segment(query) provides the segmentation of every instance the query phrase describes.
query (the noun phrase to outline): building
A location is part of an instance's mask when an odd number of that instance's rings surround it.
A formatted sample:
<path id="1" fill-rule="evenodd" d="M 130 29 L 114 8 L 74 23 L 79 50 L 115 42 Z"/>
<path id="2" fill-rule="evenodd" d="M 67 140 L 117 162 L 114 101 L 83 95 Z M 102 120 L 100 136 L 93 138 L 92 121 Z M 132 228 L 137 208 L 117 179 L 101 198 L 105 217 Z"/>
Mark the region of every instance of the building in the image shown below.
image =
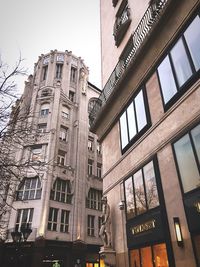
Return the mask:
<path id="1" fill-rule="evenodd" d="M 102 165 L 102 157 L 100 145 L 95 135 L 89 131 L 88 113 L 101 91 L 88 81 L 89 71 L 81 58 L 74 56 L 70 51 L 60 52 L 55 50 L 40 56 L 35 66 L 34 73 L 25 84 L 25 89 L 21 99 L 17 104 L 17 108 L 28 112 L 27 123 L 32 126 L 30 135 L 24 141 L 21 148 L 15 154 L 19 162 L 30 163 L 30 167 L 24 168 L 24 176 L 16 189 L 16 196 L 12 204 L 13 208 L 10 213 L 7 226 L 8 232 L 3 248 L 3 254 L 1 266 L 7 267 L 12 266 L 41 266 L 46 267 L 51 266 L 57 261 L 61 267 L 81 266 L 94 267 L 99 266 L 99 249 L 101 242 L 98 234 L 100 225 L 102 189 L 101 169 Z M 13 243 L 12 237 L 19 239 L 19 232 L 23 234 L 24 228 L 29 230 L 29 236 L 26 242 Z"/>
<path id="2" fill-rule="evenodd" d="M 167 267 L 193 267 L 200 266 L 200 114 L 200 2 L 196 0 L 155 0 L 151 1 L 145 0 L 140 1 L 130 0 L 101 0 L 101 26 L 102 70 L 103 90 L 90 115 L 91 131 L 97 134 L 103 150 L 103 194 L 106 195 L 111 209 L 112 233 L 112 247 L 115 254 L 116 266 L 131 267 L 154 267 L 158 266 Z"/>

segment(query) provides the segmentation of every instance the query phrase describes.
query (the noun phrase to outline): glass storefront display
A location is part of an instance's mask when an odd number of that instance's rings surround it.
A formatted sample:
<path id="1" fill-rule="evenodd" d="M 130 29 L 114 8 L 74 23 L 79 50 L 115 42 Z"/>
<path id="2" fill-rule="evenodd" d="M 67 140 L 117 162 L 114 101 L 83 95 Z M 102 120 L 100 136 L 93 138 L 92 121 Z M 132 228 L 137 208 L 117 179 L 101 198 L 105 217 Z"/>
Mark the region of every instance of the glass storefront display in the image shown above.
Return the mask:
<path id="1" fill-rule="evenodd" d="M 130 266 L 133 267 L 142 267 L 140 266 L 149 267 L 167 267 L 169 266 L 168 261 L 167 252 L 165 243 L 161 243 L 163 244 L 158 244 L 151 246 L 141 248 L 137 249 L 130 250 Z M 200 242 L 200 238 L 199 237 L 199 241 Z M 200 243 L 199 244 L 200 247 Z"/>

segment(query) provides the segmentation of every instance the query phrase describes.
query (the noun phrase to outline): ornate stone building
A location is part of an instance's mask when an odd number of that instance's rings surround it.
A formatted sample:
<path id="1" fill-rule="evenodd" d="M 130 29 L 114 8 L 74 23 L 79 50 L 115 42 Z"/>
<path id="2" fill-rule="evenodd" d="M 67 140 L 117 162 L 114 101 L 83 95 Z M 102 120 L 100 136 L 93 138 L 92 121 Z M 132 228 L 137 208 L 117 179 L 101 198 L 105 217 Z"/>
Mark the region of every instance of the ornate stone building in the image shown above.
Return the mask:
<path id="1" fill-rule="evenodd" d="M 169 267 L 196 267 L 200 265 L 200 104 L 200 2 L 196 0 L 140 0 L 100 0 L 101 12 L 102 70 L 103 90 L 90 115 L 91 130 L 97 134 L 103 149 L 103 192 L 107 197 L 111 213 L 111 222 L 112 248 L 116 256 L 116 267 Z"/>
<path id="2" fill-rule="evenodd" d="M 101 91 L 88 81 L 89 72 L 82 59 L 75 56 L 70 51 L 60 52 L 55 50 L 40 56 L 35 66 L 34 73 L 26 83 L 24 92 L 18 104 L 19 108 L 24 106 L 28 112 L 28 122 L 32 127 L 32 132 L 22 145 L 16 156 L 20 162 L 32 162 L 32 168 L 25 168 L 23 180 L 17 185 L 15 198 L 13 202 L 7 227 L 8 233 L 4 246 L 1 266 L 7 267 L 12 266 L 52 266 L 56 261 L 61 267 L 82 266 L 99 266 L 99 249 L 101 242 L 99 235 L 101 208 L 102 186 L 101 172 L 102 166 L 102 158 L 101 147 L 95 135 L 89 131 L 88 113 L 93 106 Z M 28 228 L 32 230 L 26 242 L 13 243 L 12 237 L 17 238 L 17 233 L 22 233 L 24 228 Z"/>

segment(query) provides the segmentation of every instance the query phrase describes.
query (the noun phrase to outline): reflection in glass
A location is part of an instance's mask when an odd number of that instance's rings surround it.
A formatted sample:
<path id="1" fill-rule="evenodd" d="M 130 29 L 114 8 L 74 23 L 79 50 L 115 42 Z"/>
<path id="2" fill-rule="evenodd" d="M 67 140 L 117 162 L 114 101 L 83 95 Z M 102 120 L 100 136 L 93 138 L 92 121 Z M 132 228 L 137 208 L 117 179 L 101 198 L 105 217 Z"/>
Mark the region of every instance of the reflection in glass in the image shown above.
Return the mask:
<path id="1" fill-rule="evenodd" d="M 128 178 L 125 182 L 125 193 L 126 201 L 127 215 L 127 219 L 129 219 L 135 216 L 135 205 L 134 201 L 133 188 L 132 177 Z"/>
<path id="2" fill-rule="evenodd" d="M 180 39 L 175 45 L 171 51 L 172 61 L 173 61 L 176 74 L 178 82 L 180 87 L 189 79 L 192 74 L 192 72 L 188 58 L 184 47 L 182 39 Z"/>
<path id="3" fill-rule="evenodd" d="M 140 259 L 139 250 L 131 250 L 130 253 L 130 267 L 141 267 L 140 263 Z"/>
<path id="4" fill-rule="evenodd" d="M 129 138 L 131 139 L 135 136 L 137 132 L 136 131 L 136 124 L 135 120 L 134 107 L 132 102 L 127 109 L 128 123 L 129 134 Z"/>
<path id="5" fill-rule="evenodd" d="M 147 201 L 148 205 L 148 209 L 154 208 L 155 207 L 159 205 L 159 202 L 157 188 L 155 176 L 154 170 L 154 166 L 152 161 L 149 163 L 143 168 L 145 180 L 146 189 Z"/>
<path id="6" fill-rule="evenodd" d="M 134 187 L 135 191 L 136 205 L 137 215 L 138 215 L 145 212 L 147 208 L 146 205 L 145 195 L 144 188 L 142 173 L 142 172 L 140 169 L 138 172 L 134 174 Z"/>
<path id="7" fill-rule="evenodd" d="M 158 72 L 161 85 L 161 87 L 165 104 L 177 93 L 177 90 L 171 67 L 168 56 L 166 56 L 166 57 L 159 66 L 158 68 Z"/>
<path id="8" fill-rule="evenodd" d="M 124 112 L 122 116 L 120 118 L 120 126 L 121 138 L 122 150 L 128 143 L 128 136 L 127 127 L 126 112 Z"/>
<path id="9" fill-rule="evenodd" d="M 200 164 L 200 125 L 199 125 L 195 127 L 191 132 L 193 139 L 193 140 L 195 147 L 195 148 L 198 158 Z"/>
<path id="10" fill-rule="evenodd" d="M 178 141 L 174 144 L 175 151 L 178 165 L 181 178 L 183 186 L 184 192 L 187 192 L 194 189 L 199 186 L 200 180 L 199 174 L 195 159 L 188 133 L 186 135 L 184 136 Z"/>
<path id="11" fill-rule="evenodd" d="M 166 250 L 166 246 L 163 242 L 163 244 L 160 244 L 153 246 L 153 250 L 154 258 L 155 267 L 166 267 L 170 266 L 168 264 L 167 252 Z"/>
<path id="12" fill-rule="evenodd" d="M 142 128 L 143 130 L 143 128 L 147 123 L 145 108 L 143 95 L 143 91 L 141 90 L 139 94 L 136 96 L 135 101 L 136 115 L 137 119 L 138 133 Z"/>
<path id="13" fill-rule="evenodd" d="M 151 247 L 144 247 L 146 248 L 142 248 L 141 251 L 141 258 L 142 266 L 147 267 L 153 267 L 153 261 L 152 256 Z"/>
<path id="14" fill-rule="evenodd" d="M 194 63 L 196 71 L 198 71 L 200 67 L 200 55 L 199 51 L 200 37 L 200 20 L 198 15 L 189 26 L 187 29 L 184 34 L 189 50 L 191 54 L 192 59 Z"/>

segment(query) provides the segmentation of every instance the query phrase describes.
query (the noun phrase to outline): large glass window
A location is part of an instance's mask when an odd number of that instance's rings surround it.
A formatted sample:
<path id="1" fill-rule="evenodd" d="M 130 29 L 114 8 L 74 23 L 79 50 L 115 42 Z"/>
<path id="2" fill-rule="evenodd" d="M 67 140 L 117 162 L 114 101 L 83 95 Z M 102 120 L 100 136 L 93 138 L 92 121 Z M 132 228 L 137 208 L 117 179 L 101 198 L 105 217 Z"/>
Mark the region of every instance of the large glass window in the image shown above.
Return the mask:
<path id="1" fill-rule="evenodd" d="M 25 200 L 36 199 L 40 199 L 41 197 L 41 193 L 42 191 L 40 179 L 37 177 L 33 177 L 35 178 L 25 178 L 22 183 L 21 183 L 17 192 L 17 200 Z"/>
<path id="2" fill-rule="evenodd" d="M 200 19 L 198 15 L 189 26 L 185 32 L 184 34 L 190 53 L 196 70 L 199 70 L 200 66 L 200 55 L 199 51 L 200 43 Z"/>
<path id="3" fill-rule="evenodd" d="M 141 214 L 147 211 L 148 210 L 156 207 L 159 206 L 159 201 L 155 174 L 153 161 L 151 161 L 142 168 L 135 173 L 135 174 L 124 181 L 125 194 L 126 208 L 127 219 L 129 219 Z"/>
<path id="4" fill-rule="evenodd" d="M 69 180 L 63 180 L 59 178 L 57 178 L 53 185 L 53 189 L 51 191 L 51 200 L 57 201 L 65 203 L 71 204 L 71 193 L 70 184 Z"/>
<path id="5" fill-rule="evenodd" d="M 157 244 L 153 246 L 149 246 L 138 249 L 136 249 L 130 250 L 130 266 L 133 267 L 142 267 L 140 266 L 149 267 L 167 267 L 169 266 L 167 252 L 165 243 L 161 243 L 163 244 Z"/>
<path id="6" fill-rule="evenodd" d="M 65 233 L 69 232 L 69 211 L 65 210 L 61 210 L 61 215 L 60 228 L 60 232 L 64 232 Z"/>
<path id="7" fill-rule="evenodd" d="M 87 227 L 87 232 L 88 236 L 94 236 L 95 226 L 94 228 L 95 223 L 94 225 L 95 220 L 95 216 L 89 215 L 88 214 Z"/>
<path id="8" fill-rule="evenodd" d="M 30 209 L 21 209 L 17 210 L 17 218 L 15 228 L 16 231 L 21 231 L 21 228 L 28 228 L 26 227 L 31 228 L 33 216 L 33 208 L 28 208 Z"/>
<path id="9" fill-rule="evenodd" d="M 197 17 L 191 23 L 183 34 L 174 45 L 169 53 L 160 64 L 157 69 L 161 87 L 163 98 L 164 104 L 166 104 L 185 86 L 186 90 L 186 83 L 200 68 L 200 55 L 199 51 L 200 47 L 200 20 L 199 16 L 195 16 Z M 184 91 L 181 92 L 184 93 Z"/>
<path id="10" fill-rule="evenodd" d="M 176 142 L 174 143 L 174 147 L 176 159 L 180 176 L 183 187 L 183 189 L 185 193 L 194 189 L 200 187 L 200 172 L 199 174 L 200 166 L 199 156 L 200 140 L 200 125 L 198 125 L 191 131 Z"/>
<path id="11" fill-rule="evenodd" d="M 140 91 L 135 97 L 121 116 L 120 119 L 120 124 L 121 144 L 122 150 L 127 146 L 129 142 L 131 142 L 134 137 L 146 126 L 148 122 L 146 109 L 145 107 L 144 94 L 143 90 L 140 90 Z"/>
<path id="12" fill-rule="evenodd" d="M 47 229 L 51 231 L 56 231 L 57 229 L 57 225 L 58 221 L 57 223 L 58 215 L 58 209 L 54 208 L 50 208 L 49 210 L 49 214 L 48 221 Z"/>

